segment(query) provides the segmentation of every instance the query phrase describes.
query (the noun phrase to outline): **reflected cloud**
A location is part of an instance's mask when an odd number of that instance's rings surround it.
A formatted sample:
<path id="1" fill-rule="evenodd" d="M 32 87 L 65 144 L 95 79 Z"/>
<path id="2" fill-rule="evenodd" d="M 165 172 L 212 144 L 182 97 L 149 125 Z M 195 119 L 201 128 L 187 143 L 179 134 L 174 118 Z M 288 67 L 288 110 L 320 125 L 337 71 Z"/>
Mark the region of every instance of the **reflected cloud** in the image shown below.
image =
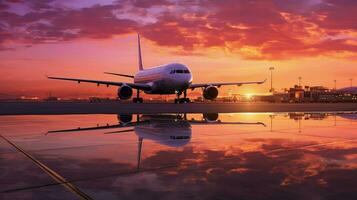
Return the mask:
<path id="1" fill-rule="evenodd" d="M 57 133 L 75 132 L 95 130 L 102 130 L 118 128 L 126 128 L 116 131 L 105 132 L 105 134 L 115 134 L 129 132 L 134 132 L 138 138 L 138 151 L 137 168 L 139 171 L 141 159 L 141 153 L 144 139 L 150 140 L 163 145 L 171 147 L 182 147 L 189 143 L 192 136 L 192 129 L 191 124 L 210 125 L 260 125 L 265 126 L 265 124 L 261 122 L 224 122 L 219 119 L 219 113 L 204 113 L 201 120 L 191 119 L 187 119 L 187 114 L 172 114 L 150 115 L 136 115 L 136 121 L 132 122 L 133 116 L 131 115 L 118 115 L 119 124 L 113 125 L 99 126 L 82 128 L 48 131 L 48 134 Z M 128 127 L 134 127 L 129 130 Z"/>
<path id="2" fill-rule="evenodd" d="M 118 124 L 51 131 L 48 135 L 59 138 L 67 132 L 67 136 L 73 136 L 75 132 L 96 131 L 98 140 L 110 137 L 114 139 L 131 136 L 137 148 L 126 148 L 120 145 L 113 146 L 115 153 L 108 159 L 94 157 L 90 154 L 111 154 L 108 148 L 87 148 L 83 150 L 84 154 L 68 156 L 59 152 L 52 154 L 46 151 L 34 153 L 37 157 L 95 199 L 269 199 L 337 199 L 342 197 L 346 199 L 354 199 L 356 192 L 357 169 L 356 158 L 357 153 L 356 138 L 352 131 L 341 133 L 345 126 L 337 127 L 333 125 L 335 120 L 342 125 L 350 120 L 338 115 L 348 114 L 353 118 L 357 113 L 289 113 L 285 114 L 269 114 L 251 115 L 252 122 L 237 121 L 242 115 L 195 114 L 135 115 L 118 115 Z M 274 127 L 273 132 L 269 132 L 269 127 L 265 128 L 262 124 L 273 120 Z M 18 181 L 22 180 L 21 174 L 10 174 L 5 180 L 9 181 L 11 176 Z M 82 140 L 90 135 L 82 133 L 81 137 L 68 137 L 73 140 Z M 254 130 L 248 135 L 242 135 L 239 129 Z M 297 132 L 297 120 L 302 122 L 302 133 Z M 332 132 L 335 138 L 317 137 Z M 39 183 L 29 183 L 33 186 L 53 188 Z M 135 162 L 130 162 L 130 158 L 121 155 L 136 156 Z M 309 131 L 315 133 L 314 137 L 302 134 Z M 23 165 L 23 171 L 31 170 L 30 165 Z M 341 134 L 350 134 L 351 139 L 342 138 Z M 29 193 L 36 193 L 37 189 L 25 190 Z M 287 132 L 285 126 L 290 127 L 294 132 Z M 317 125 L 323 129 L 309 129 Z M 348 124 L 349 129 L 354 129 L 355 125 Z M 11 167 L 16 168 L 16 163 L 10 162 Z M 94 118 L 90 122 L 99 121 Z M 71 154 L 77 150 L 69 150 Z"/>

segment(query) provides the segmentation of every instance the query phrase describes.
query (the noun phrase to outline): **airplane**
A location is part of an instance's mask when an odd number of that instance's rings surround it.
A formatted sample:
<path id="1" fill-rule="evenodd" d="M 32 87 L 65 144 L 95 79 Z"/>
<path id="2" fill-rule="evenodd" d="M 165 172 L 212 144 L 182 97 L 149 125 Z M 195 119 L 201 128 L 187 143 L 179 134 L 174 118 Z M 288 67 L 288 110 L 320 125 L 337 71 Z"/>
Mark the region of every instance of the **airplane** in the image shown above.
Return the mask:
<path id="1" fill-rule="evenodd" d="M 149 69 L 144 69 L 142 59 L 140 39 L 140 34 L 137 35 L 138 47 L 138 66 L 139 70 L 135 75 L 119 74 L 121 73 L 103 72 L 106 74 L 120 76 L 133 79 L 133 82 L 117 82 L 111 81 L 95 80 L 72 78 L 47 76 L 48 79 L 54 79 L 78 82 L 79 83 L 84 82 L 97 84 L 97 86 L 102 85 L 119 87 L 117 93 L 119 100 L 127 100 L 131 98 L 133 94 L 133 89 L 136 89 L 136 96 L 132 99 L 134 103 L 143 103 L 143 98 L 140 98 L 140 90 L 147 94 L 176 94 L 175 103 L 189 103 L 190 99 L 187 96 L 187 90 L 189 89 L 193 90 L 197 88 L 202 88 L 204 98 L 208 100 L 213 100 L 217 98 L 218 94 L 218 88 L 222 86 L 231 85 L 235 85 L 239 86 L 247 84 L 263 84 L 266 80 L 262 81 L 242 82 L 209 83 L 204 83 L 196 84 L 192 83 L 193 79 L 192 73 L 188 66 L 180 63 L 172 63 L 154 67 Z M 183 98 L 179 97 L 183 94 Z"/>
<path id="2" fill-rule="evenodd" d="M 103 126 L 99 126 L 80 128 L 57 130 L 49 131 L 45 134 L 65 133 L 68 132 L 72 133 L 76 132 L 98 130 L 102 130 L 134 127 L 129 129 L 103 132 L 105 134 L 113 134 L 129 132 L 134 132 L 138 138 L 137 170 L 141 169 L 140 168 L 142 147 L 144 139 L 150 140 L 169 147 L 176 147 L 176 148 L 184 146 L 190 142 L 192 135 L 192 125 L 196 124 L 203 125 L 258 125 L 267 126 L 262 122 L 222 122 L 219 118 L 219 113 L 203 113 L 202 120 L 188 119 L 186 114 L 171 114 L 149 115 L 136 115 L 136 121 L 132 121 L 132 115 L 118 115 L 118 124 L 112 125 L 107 124 Z"/>

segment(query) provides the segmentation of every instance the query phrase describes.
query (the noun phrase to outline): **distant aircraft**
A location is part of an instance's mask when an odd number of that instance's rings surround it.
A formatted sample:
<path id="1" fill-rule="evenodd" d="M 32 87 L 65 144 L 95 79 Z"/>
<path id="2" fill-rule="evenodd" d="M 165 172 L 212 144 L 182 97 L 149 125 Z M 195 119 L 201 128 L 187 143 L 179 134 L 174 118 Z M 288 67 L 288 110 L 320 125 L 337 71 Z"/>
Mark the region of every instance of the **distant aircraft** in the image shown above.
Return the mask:
<path id="1" fill-rule="evenodd" d="M 99 130 L 121 129 L 119 130 L 103 132 L 105 134 L 112 134 L 130 132 L 134 132 L 138 138 L 138 146 L 137 169 L 139 170 L 140 166 L 143 141 L 145 139 L 150 140 L 163 145 L 171 147 L 181 147 L 190 142 L 192 134 L 192 124 L 209 125 L 256 125 L 267 126 L 261 122 L 222 122 L 219 118 L 219 113 L 204 113 L 202 119 L 203 120 L 188 119 L 186 114 L 181 115 L 179 114 L 144 115 L 136 115 L 136 121 L 132 121 L 132 115 L 118 115 L 118 124 L 99 126 L 59 130 L 48 131 L 46 134 L 65 133 L 71 133 L 85 131 Z"/>
<path id="2" fill-rule="evenodd" d="M 244 84 L 261 84 L 267 81 L 242 82 L 212 83 L 192 84 L 193 79 L 191 71 L 186 65 L 178 63 L 172 63 L 154 67 L 149 69 L 144 69 L 142 61 L 140 41 L 140 37 L 138 33 L 138 55 L 139 71 L 134 75 L 130 75 L 107 72 L 104 73 L 108 74 L 126 77 L 133 79 L 133 83 L 127 82 L 119 82 L 83 79 L 72 78 L 54 77 L 50 76 L 47 78 L 52 79 L 65 80 L 69 81 L 95 83 L 98 87 L 100 84 L 108 86 L 119 86 L 117 94 L 119 99 L 124 100 L 130 99 L 133 94 L 133 89 L 136 89 L 136 97 L 132 99 L 134 103 L 142 103 L 144 98 L 140 98 L 140 90 L 147 94 L 176 94 L 175 103 L 187 103 L 191 101 L 187 97 L 187 90 L 189 89 L 193 90 L 196 88 L 203 88 L 203 98 L 210 100 L 214 100 L 218 95 L 218 89 L 220 86 L 231 85 L 235 85 L 240 86 Z M 183 98 L 179 97 L 183 94 Z"/>

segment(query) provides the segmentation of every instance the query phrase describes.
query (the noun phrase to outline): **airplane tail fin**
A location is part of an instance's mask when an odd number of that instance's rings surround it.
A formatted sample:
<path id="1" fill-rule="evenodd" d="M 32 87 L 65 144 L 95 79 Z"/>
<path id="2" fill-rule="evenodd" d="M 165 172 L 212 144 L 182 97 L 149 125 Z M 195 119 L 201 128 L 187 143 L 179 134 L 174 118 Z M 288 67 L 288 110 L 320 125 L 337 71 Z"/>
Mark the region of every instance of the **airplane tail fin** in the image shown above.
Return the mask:
<path id="1" fill-rule="evenodd" d="M 143 70 L 142 58 L 141 53 L 140 37 L 140 36 L 138 33 L 138 54 L 139 68 L 140 71 Z"/>

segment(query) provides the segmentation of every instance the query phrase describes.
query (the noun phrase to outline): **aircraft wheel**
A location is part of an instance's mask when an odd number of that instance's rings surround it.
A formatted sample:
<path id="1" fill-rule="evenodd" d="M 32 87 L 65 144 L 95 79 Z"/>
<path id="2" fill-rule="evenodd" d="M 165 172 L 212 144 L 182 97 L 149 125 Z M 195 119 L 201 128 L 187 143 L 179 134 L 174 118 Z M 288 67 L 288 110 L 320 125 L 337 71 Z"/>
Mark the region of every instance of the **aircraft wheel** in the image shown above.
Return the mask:
<path id="1" fill-rule="evenodd" d="M 180 103 L 180 104 L 185 103 L 190 103 L 190 99 L 188 98 L 179 98 L 181 99 L 176 99 L 174 100 L 175 104 Z"/>
<path id="2" fill-rule="evenodd" d="M 133 98 L 133 103 L 143 103 L 143 98 Z"/>
<path id="3" fill-rule="evenodd" d="M 179 98 L 179 103 L 183 104 L 181 103 L 187 103 L 187 98 L 181 98 L 180 100 Z"/>

